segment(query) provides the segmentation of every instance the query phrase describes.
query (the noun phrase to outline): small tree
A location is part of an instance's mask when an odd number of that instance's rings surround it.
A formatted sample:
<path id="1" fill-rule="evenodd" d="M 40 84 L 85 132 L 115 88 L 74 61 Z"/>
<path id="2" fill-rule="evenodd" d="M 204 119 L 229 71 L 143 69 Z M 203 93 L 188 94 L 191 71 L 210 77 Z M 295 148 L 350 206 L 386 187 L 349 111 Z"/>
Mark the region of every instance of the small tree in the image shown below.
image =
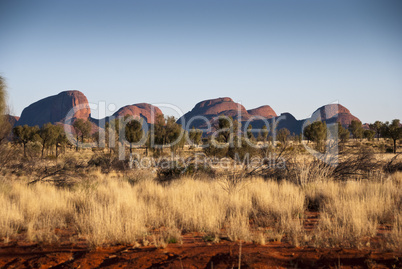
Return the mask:
<path id="1" fill-rule="evenodd" d="M 350 136 L 350 134 L 349 130 L 345 128 L 339 123 L 338 124 L 338 137 L 340 141 L 341 144 L 345 144 L 348 140 Z"/>
<path id="2" fill-rule="evenodd" d="M 258 153 L 257 148 L 252 145 L 243 137 L 235 137 L 235 140 L 239 142 L 237 143 L 236 143 L 228 148 L 227 147 L 227 151 L 226 155 L 236 161 L 239 161 L 246 164 L 246 168 L 248 167 L 249 163 L 249 158 L 254 156 L 254 155 Z M 225 149 L 222 149 L 221 152 L 225 152 Z"/>
<path id="3" fill-rule="evenodd" d="M 217 158 L 227 157 L 228 155 L 229 148 L 226 144 L 226 146 L 221 145 L 224 143 L 219 143 L 218 141 L 217 145 L 214 144 L 212 140 L 212 137 L 209 137 L 208 142 L 208 146 L 203 149 L 205 154 L 208 156 L 214 157 Z"/>
<path id="4" fill-rule="evenodd" d="M 81 137 L 81 142 L 84 143 L 84 138 L 89 136 L 92 127 L 90 122 L 87 120 L 80 119 L 76 119 L 73 124 L 74 129 L 76 133 L 77 144 L 76 145 L 76 149 L 78 152 L 79 144 L 79 137 Z"/>
<path id="5" fill-rule="evenodd" d="M 101 144 L 101 140 L 100 138 L 104 133 L 105 131 L 103 129 L 99 129 L 99 131 L 96 131 L 96 132 L 92 134 L 92 138 L 93 140 L 96 144 L 99 149 Z"/>
<path id="6" fill-rule="evenodd" d="M 322 150 L 323 148 L 323 143 L 325 140 L 327 136 L 327 127 L 325 122 L 317 121 L 316 121 L 304 128 L 304 134 L 307 139 L 316 143 L 317 150 Z"/>
<path id="7" fill-rule="evenodd" d="M 166 118 L 162 115 L 158 115 L 155 120 L 152 133 L 150 135 L 150 139 L 155 143 L 152 147 L 152 141 L 147 143 L 151 149 L 151 150 L 155 150 L 158 155 L 165 146 L 169 144 L 171 150 L 174 155 L 178 149 L 184 147 L 186 140 L 185 133 L 180 124 L 177 124 L 175 117 L 171 116 Z"/>
<path id="8" fill-rule="evenodd" d="M 42 159 L 44 156 L 44 150 L 46 147 L 50 147 L 54 145 L 55 145 L 58 134 L 58 132 L 57 128 L 54 127 L 57 127 L 51 124 L 52 123 L 47 123 L 46 125 L 45 123 L 39 131 L 39 135 L 41 139 L 42 148 L 41 155 Z"/>
<path id="9" fill-rule="evenodd" d="M 219 133 L 217 141 L 224 143 L 228 143 L 230 139 L 230 137 L 233 133 L 233 120 L 230 116 L 229 119 L 224 117 L 219 117 L 218 119 L 218 123 L 217 130 Z"/>
<path id="10" fill-rule="evenodd" d="M 128 122 L 125 129 L 125 135 L 127 140 L 130 144 L 130 153 L 132 153 L 132 145 L 133 143 L 137 143 L 142 139 L 144 135 L 144 131 L 143 131 L 141 122 L 140 122 L 136 120 L 131 120 L 133 121 Z"/>
<path id="11" fill-rule="evenodd" d="M 154 127 L 151 136 L 153 139 L 154 146 L 150 142 L 151 149 L 156 151 L 158 154 L 163 151 L 163 147 L 166 143 L 166 131 L 165 124 L 166 126 L 166 121 L 163 115 L 159 114 L 156 118 L 153 127 Z"/>
<path id="12" fill-rule="evenodd" d="M 24 152 L 24 157 L 27 157 L 26 151 L 26 147 L 28 143 L 34 141 L 35 138 L 39 132 L 39 127 L 37 126 L 32 127 L 27 125 L 23 125 L 25 126 L 18 126 L 13 129 L 14 141 L 15 143 L 24 145 L 23 146 Z"/>
<path id="13" fill-rule="evenodd" d="M 380 121 L 375 121 L 374 123 L 369 125 L 370 129 L 374 131 L 375 131 L 376 136 L 379 141 L 379 137 L 380 138 L 384 123 L 383 123 Z"/>
<path id="14" fill-rule="evenodd" d="M 284 128 L 283 128 L 279 130 L 277 135 L 277 139 L 284 147 L 287 146 L 288 140 L 289 140 L 290 132 L 288 129 Z"/>
<path id="15" fill-rule="evenodd" d="M 385 123 L 383 127 L 384 129 L 384 136 L 392 139 L 393 141 L 393 152 L 396 153 L 397 147 L 397 140 L 401 139 L 402 137 L 402 130 L 399 119 L 394 119 L 391 124 L 388 122 Z"/>
<path id="16" fill-rule="evenodd" d="M 303 130 L 303 134 L 304 136 L 307 140 L 309 142 L 313 140 L 312 126 L 310 122 L 308 121 L 305 128 Z"/>
<path id="17" fill-rule="evenodd" d="M 201 144 L 202 138 L 202 131 L 198 129 L 195 129 L 193 126 L 189 133 L 189 138 L 193 144 L 197 145 Z"/>
<path id="18" fill-rule="evenodd" d="M 363 134 L 364 138 L 365 138 L 369 141 L 373 141 L 376 133 L 374 130 L 364 130 Z"/>
<path id="19" fill-rule="evenodd" d="M 363 138 L 364 130 L 360 121 L 356 120 L 352 120 L 350 126 L 349 124 L 349 129 L 352 134 L 353 138 L 355 139 L 359 139 Z"/>
<path id="20" fill-rule="evenodd" d="M 247 138 L 252 141 L 252 140 L 256 139 L 255 138 L 252 132 L 252 126 L 250 123 L 247 128 Z"/>
<path id="21" fill-rule="evenodd" d="M 265 143 L 267 140 L 267 139 L 269 132 L 266 125 L 265 124 L 262 128 L 262 129 L 260 133 L 260 134 L 262 138 L 262 140 L 264 143 L 265 145 Z"/>
<path id="22" fill-rule="evenodd" d="M 115 148 L 117 144 L 118 146 L 119 140 L 119 119 L 116 119 L 106 122 L 105 127 L 105 143 L 109 150 L 110 155 L 112 152 L 112 148 Z"/>
<path id="23" fill-rule="evenodd" d="M 165 130 L 166 128 L 165 134 L 165 138 L 164 140 L 166 144 L 170 144 L 170 147 L 173 154 L 176 154 L 177 149 L 184 147 L 185 141 L 184 131 L 181 127 L 181 125 L 176 123 L 176 119 L 172 116 L 169 117 L 168 118 L 167 116 Z"/>
<path id="24" fill-rule="evenodd" d="M 58 159 L 59 153 L 58 149 L 60 148 L 64 148 L 68 141 L 67 137 L 62 126 L 55 125 L 54 127 L 56 134 L 55 142 L 56 152 L 56 160 Z"/>

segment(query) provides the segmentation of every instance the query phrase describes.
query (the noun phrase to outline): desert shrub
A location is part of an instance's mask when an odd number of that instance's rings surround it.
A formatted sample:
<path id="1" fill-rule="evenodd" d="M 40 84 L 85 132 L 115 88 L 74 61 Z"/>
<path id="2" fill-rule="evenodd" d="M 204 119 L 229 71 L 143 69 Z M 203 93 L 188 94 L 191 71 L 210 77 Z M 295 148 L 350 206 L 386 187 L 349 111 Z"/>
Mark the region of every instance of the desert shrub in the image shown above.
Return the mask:
<path id="1" fill-rule="evenodd" d="M 213 177 L 215 174 L 215 172 L 210 165 L 206 164 L 207 165 L 198 165 L 194 163 L 192 163 L 188 165 L 185 172 L 184 173 L 185 176 L 196 177 L 201 177 L 208 176 Z"/>
<path id="2" fill-rule="evenodd" d="M 216 236 L 212 234 L 208 234 L 202 237 L 203 241 L 208 242 L 212 242 L 216 241 Z"/>
<path id="3" fill-rule="evenodd" d="M 164 235 L 166 239 L 167 243 L 172 244 L 178 243 L 182 243 L 182 237 L 181 230 L 177 228 L 171 228 L 166 231 L 165 231 Z"/>
<path id="4" fill-rule="evenodd" d="M 31 158 L 36 158 L 40 157 L 41 153 L 42 146 L 40 142 L 36 141 L 31 141 L 27 143 L 27 156 Z"/>
<path id="5" fill-rule="evenodd" d="M 118 158 L 115 154 L 111 154 L 99 153 L 94 155 L 93 155 L 89 161 L 88 162 L 88 166 L 100 167 L 102 171 L 102 172 L 107 173 L 111 172 L 112 170 L 117 171 L 122 171 L 126 170 L 128 166 L 127 161 L 123 161 L 118 159 Z"/>
<path id="6" fill-rule="evenodd" d="M 229 145 L 225 146 L 221 143 L 218 143 L 218 145 L 215 145 L 211 143 L 211 141 L 210 140 L 208 146 L 205 146 L 204 148 L 204 152 L 207 156 L 211 157 L 215 157 L 220 158 L 227 157 L 229 148 Z"/>
<path id="7" fill-rule="evenodd" d="M 361 147 L 356 154 L 350 153 L 352 154 L 345 154 L 345 156 L 341 156 L 341 159 L 339 163 L 333 170 L 331 176 L 337 179 L 344 180 L 353 177 L 358 177 L 369 178 L 373 171 L 380 171 L 381 165 L 379 161 L 375 157 L 373 150 L 369 148 Z"/>
<path id="8" fill-rule="evenodd" d="M 399 159 L 397 158 L 401 155 L 399 154 L 398 154 L 394 156 L 389 162 L 384 165 L 384 172 L 390 173 L 394 173 L 400 171 L 402 171 L 402 161 Z"/>
<path id="9" fill-rule="evenodd" d="M 388 147 L 385 149 L 385 153 L 394 153 L 393 148 Z"/>
<path id="10" fill-rule="evenodd" d="M 21 154 L 17 147 L 13 147 L 11 144 L 7 143 L 0 143 L 0 171 L 7 168 L 14 163 L 19 162 L 19 160 L 21 156 Z"/>
<path id="11" fill-rule="evenodd" d="M 240 141 L 236 141 L 233 145 L 230 146 L 227 153 L 227 157 L 229 157 L 233 159 L 233 160 L 240 161 L 240 162 L 246 158 L 247 157 L 252 157 L 260 154 L 257 147 L 244 139 L 242 137 Z"/>
<path id="12" fill-rule="evenodd" d="M 214 177 L 215 173 L 211 166 L 207 162 L 199 163 L 197 159 L 190 157 L 183 161 L 177 160 L 171 161 L 167 159 L 160 161 L 158 165 L 157 172 L 157 178 L 159 182 L 165 182 L 170 180 L 179 178 L 184 176 L 189 177 L 202 177 L 207 176 Z"/>
<path id="13" fill-rule="evenodd" d="M 142 181 L 149 180 L 154 180 L 155 176 L 155 175 L 154 171 L 146 169 L 129 169 L 125 171 L 124 171 L 122 179 L 123 180 L 127 181 L 129 184 L 133 186 L 137 184 Z"/>
<path id="14" fill-rule="evenodd" d="M 282 151 L 279 155 L 273 154 L 269 154 L 269 156 L 265 156 L 257 166 L 253 165 L 252 169 L 248 172 L 248 176 L 259 176 L 268 179 L 274 179 L 281 180 L 286 179 L 288 174 L 287 159 L 282 157 Z"/>
<path id="15" fill-rule="evenodd" d="M 87 167 L 87 162 L 86 162 L 83 160 L 79 159 L 74 156 L 66 156 L 63 161 L 63 165 L 66 169 L 71 170 L 73 170 L 82 169 Z"/>
<path id="16" fill-rule="evenodd" d="M 391 164 L 385 166 L 385 171 L 389 173 L 401 172 L 402 170 L 402 161 L 397 161 L 399 162 L 395 162 Z"/>
<path id="17" fill-rule="evenodd" d="M 179 178 L 185 171 L 185 166 L 181 164 L 177 161 L 172 161 L 166 160 L 161 162 L 157 170 L 157 177 L 160 182 L 169 181 L 169 180 Z"/>
<path id="18" fill-rule="evenodd" d="M 278 177 L 278 171 L 272 171 L 270 176 L 276 176 L 277 178 L 285 178 L 288 180 L 301 185 L 311 182 L 318 181 L 327 181 L 332 179 L 339 180 L 345 180 L 359 178 L 374 179 L 384 171 L 398 171 L 401 164 L 397 162 L 390 162 L 388 166 L 384 168 L 382 163 L 376 158 L 372 148 L 360 147 L 356 153 L 350 152 L 346 152 L 339 155 L 339 159 L 337 163 L 333 161 L 336 161 L 330 156 L 322 158 L 326 161 L 321 160 L 292 155 L 285 155 L 286 170 L 282 171 L 281 177 Z"/>
<path id="19" fill-rule="evenodd" d="M 325 204 L 331 201 L 332 196 L 327 193 L 327 191 L 318 185 L 319 184 L 314 184 L 309 184 L 305 186 L 304 185 L 304 189 L 306 197 L 305 201 L 306 207 L 309 211 L 316 212 L 317 212 L 322 209 Z"/>
<path id="20" fill-rule="evenodd" d="M 331 174 L 333 171 L 333 167 L 324 162 L 320 160 L 316 159 L 311 160 L 311 158 L 305 157 L 299 157 L 293 156 L 287 159 L 286 164 L 286 179 L 290 181 L 300 185 L 304 185 L 311 182 L 322 181 L 326 181 L 332 176 Z"/>
<path id="21" fill-rule="evenodd" d="M 54 155 L 49 155 L 47 156 L 43 159 L 51 161 L 56 161 L 57 159 L 58 158 Z"/>

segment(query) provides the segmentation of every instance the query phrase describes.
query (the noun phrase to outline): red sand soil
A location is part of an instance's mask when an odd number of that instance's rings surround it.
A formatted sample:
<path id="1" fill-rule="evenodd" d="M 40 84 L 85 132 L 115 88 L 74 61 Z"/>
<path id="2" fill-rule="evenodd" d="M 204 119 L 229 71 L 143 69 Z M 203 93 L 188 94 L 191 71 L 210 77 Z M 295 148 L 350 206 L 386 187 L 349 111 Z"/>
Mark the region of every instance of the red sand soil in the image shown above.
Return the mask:
<path id="1" fill-rule="evenodd" d="M 102 248 L 92 249 L 87 246 L 84 240 L 80 240 L 75 243 L 60 242 L 56 245 L 47 245 L 18 242 L 13 242 L 0 244 L 0 268 L 238 268 L 240 246 L 239 242 L 222 241 L 215 244 L 204 242 L 197 234 L 188 234 L 183 236 L 183 244 L 170 244 L 165 248 L 157 248 L 153 246 L 141 247 L 125 246 L 121 245 Z M 241 247 L 241 268 L 402 268 L 402 253 L 388 252 L 377 252 L 373 250 L 362 250 L 335 248 L 329 249 L 323 248 L 319 249 L 308 247 L 293 247 L 286 243 L 270 242 L 264 246 L 250 243 L 243 243 Z"/>
<path id="2" fill-rule="evenodd" d="M 199 233 L 188 233 L 182 236 L 182 243 L 169 244 L 164 248 L 158 248 L 154 246 L 147 246 L 137 247 L 130 245 L 119 245 L 107 247 L 93 248 L 89 247 L 85 239 L 80 239 L 74 229 L 57 229 L 56 233 L 59 239 L 56 244 L 40 244 L 26 242 L 23 234 L 8 243 L 0 243 L 0 268 L 239 268 L 239 256 L 241 268 L 402 268 L 402 253 L 381 251 L 376 249 L 360 249 L 295 247 L 285 242 L 269 242 L 265 245 L 249 243 L 242 243 L 240 256 L 240 242 L 234 242 L 223 240 L 219 243 L 205 242 Z M 306 231 L 311 230 L 318 222 L 319 217 L 318 212 L 306 212 L 304 224 Z M 390 228 L 385 226 L 379 228 L 379 236 Z"/>

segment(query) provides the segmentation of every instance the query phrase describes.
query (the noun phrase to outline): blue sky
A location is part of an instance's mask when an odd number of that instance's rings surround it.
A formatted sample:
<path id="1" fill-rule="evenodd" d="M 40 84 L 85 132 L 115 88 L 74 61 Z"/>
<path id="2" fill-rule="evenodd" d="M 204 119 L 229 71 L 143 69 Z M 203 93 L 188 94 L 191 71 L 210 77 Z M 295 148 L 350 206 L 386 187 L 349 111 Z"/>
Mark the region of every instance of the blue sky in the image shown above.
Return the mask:
<path id="1" fill-rule="evenodd" d="M 174 104 L 184 112 L 190 111 L 197 102 L 207 99 L 227 96 L 241 103 L 248 109 L 269 104 L 277 113 L 290 112 L 298 119 L 305 118 L 321 105 L 334 102 L 340 102 L 364 122 L 384 121 L 402 117 L 402 0 L 290 0 L 260 1 L 256 0 L 182 1 L 149 0 L 139 1 L 42 1 L 0 0 L 0 75 L 6 78 L 12 112 L 18 116 L 26 106 L 42 98 L 70 89 L 81 90 L 93 104 L 102 100 L 117 107 L 141 102 Z"/>

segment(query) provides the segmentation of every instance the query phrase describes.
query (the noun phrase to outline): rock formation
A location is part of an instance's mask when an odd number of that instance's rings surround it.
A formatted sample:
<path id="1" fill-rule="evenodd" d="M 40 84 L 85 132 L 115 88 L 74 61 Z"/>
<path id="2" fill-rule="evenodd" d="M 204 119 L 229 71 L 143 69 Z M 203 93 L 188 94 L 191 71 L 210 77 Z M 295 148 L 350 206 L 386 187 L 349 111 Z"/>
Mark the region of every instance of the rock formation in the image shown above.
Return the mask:
<path id="1" fill-rule="evenodd" d="M 277 117 L 277 115 L 275 111 L 268 105 L 264 105 L 254 109 L 248 110 L 246 111 L 252 116 L 260 116 L 266 118 L 270 118 Z"/>
<path id="2" fill-rule="evenodd" d="M 115 117 L 123 117 L 127 115 L 130 115 L 136 117 L 141 117 L 145 119 L 147 123 L 152 124 L 153 124 L 157 115 L 163 115 L 162 111 L 159 108 L 147 103 L 140 103 L 138 104 L 128 105 L 121 108 L 116 112 L 112 115 Z"/>
<path id="3" fill-rule="evenodd" d="M 177 122 L 182 125 L 184 119 L 187 129 L 191 129 L 192 127 L 199 128 L 206 128 L 208 124 L 207 122 L 211 122 L 215 118 L 219 116 L 224 116 L 231 117 L 236 120 L 241 121 L 247 120 L 251 117 L 243 105 L 235 102 L 229 97 L 222 97 L 224 98 L 219 98 L 207 100 L 198 103 L 192 110 L 188 112 L 181 118 Z"/>
<path id="4" fill-rule="evenodd" d="M 87 99 L 85 95 L 79 91 L 65 91 L 55 95 L 42 99 L 30 105 L 24 109 L 18 122 L 17 125 L 25 125 L 34 126 L 36 125 L 41 126 L 49 122 L 53 124 L 64 122 L 69 113 L 73 108 L 72 118 L 77 118 L 88 119 L 91 113 Z"/>
<path id="5" fill-rule="evenodd" d="M 341 123 L 344 127 L 346 127 L 350 124 L 352 120 L 355 120 L 360 121 L 358 118 L 351 114 L 349 110 L 345 107 L 339 104 L 329 104 L 319 108 L 313 113 L 313 117 L 316 116 L 320 119 L 329 123 L 337 122 Z"/>
<path id="6" fill-rule="evenodd" d="M 203 101 L 197 104 L 192 110 L 185 114 L 182 118 L 178 120 L 178 123 L 183 123 L 182 120 L 185 120 L 187 131 L 193 127 L 201 129 L 206 129 L 210 123 L 211 128 L 214 128 L 213 119 L 220 115 L 230 116 L 242 123 L 244 127 L 246 121 L 251 120 L 252 129 L 261 129 L 264 125 L 271 126 L 274 122 L 277 131 L 283 128 L 285 128 L 289 130 L 291 134 L 301 134 L 303 123 L 307 120 L 311 122 L 315 120 L 320 120 L 324 121 L 328 124 L 332 123 L 339 122 L 346 127 L 350 124 L 352 120 L 359 120 L 357 117 L 353 116 L 347 108 L 339 104 L 331 104 L 320 107 L 314 112 L 311 118 L 307 119 L 297 120 L 291 113 L 282 113 L 279 117 L 271 107 L 267 105 L 256 108 L 255 109 L 247 110 L 240 104 L 234 102 L 231 98 L 226 97 Z M 259 116 L 259 118 L 253 119 L 253 116 Z M 190 120 L 195 118 L 196 120 Z"/>
<path id="7" fill-rule="evenodd" d="M 276 130 L 287 128 L 291 133 L 298 134 L 302 132 L 303 123 L 307 120 L 311 122 L 315 120 L 321 120 L 327 122 L 327 124 L 339 122 L 346 127 L 350 124 L 352 120 L 360 120 L 352 114 L 347 108 L 339 104 L 331 104 L 320 107 L 315 111 L 310 119 L 297 120 L 294 116 L 289 113 L 282 113 L 279 117 L 270 106 L 266 105 L 254 109 L 246 110 L 243 105 L 235 102 L 230 97 L 224 97 L 202 101 L 196 104 L 194 108 L 177 121 L 180 124 L 186 124 L 182 126 L 188 130 L 193 127 L 206 130 L 210 126 L 209 133 L 213 129 L 216 124 L 214 121 L 219 116 L 228 116 L 240 122 L 245 126 L 246 121 L 251 121 L 254 130 L 261 128 L 265 125 L 270 126 L 275 122 Z M 98 126 L 108 121 L 110 117 L 100 120 L 89 117 L 91 112 L 89 106 L 88 101 L 84 94 L 78 91 L 65 91 L 56 95 L 45 98 L 34 103 L 24 109 L 20 119 L 9 116 L 10 120 L 17 125 L 22 125 L 27 124 L 31 126 L 37 125 L 41 126 L 46 123 L 63 124 L 68 116 L 69 111 L 72 111 L 71 117 L 74 119 L 79 118 L 86 119 L 90 119 L 92 123 Z M 147 103 L 137 103 L 139 104 L 128 105 L 121 108 L 112 115 L 116 118 L 128 115 L 142 118 L 149 124 L 154 124 L 156 115 L 163 115 L 159 108 Z M 255 115 L 259 118 L 254 119 Z"/>

